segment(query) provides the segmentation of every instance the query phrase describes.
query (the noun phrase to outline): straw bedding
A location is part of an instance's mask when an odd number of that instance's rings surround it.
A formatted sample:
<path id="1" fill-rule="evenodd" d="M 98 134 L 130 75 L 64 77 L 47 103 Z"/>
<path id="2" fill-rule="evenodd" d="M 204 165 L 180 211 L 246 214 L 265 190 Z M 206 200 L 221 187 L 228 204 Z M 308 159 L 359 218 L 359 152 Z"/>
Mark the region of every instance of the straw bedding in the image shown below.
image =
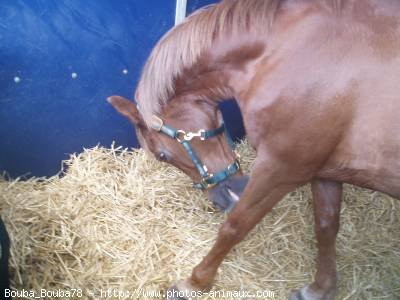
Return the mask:
<path id="1" fill-rule="evenodd" d="M 192 267 L 198 263 L 212 245 L 220 224 L 227 216 L 213 208 L 203 194 L 190 188 L 190 180 L 173 168 L 155 161 L 141 150 L 130 151 L 113 146 L 109 149 L 96 147 L 70 157 L 61 176 L 10 181 L 0 178 L 0 207 L 13 243 L 11 257 L 12 287 L 19 290 L 62 289 L 83 289 L 83 299 L 99 299 L 101 291 L 110 288 L 121 290 L 143 289 L 144 291 L 163 290 L 176 280 L 189 276 Z M 214 290 L 227 290 L 274 291 L 276 299 L 285 299 L 291 289 L 300 287 L 312 280 L 315 269 L 315 245 L 310 187 L 304 187 L 288 195 L 225 260 L 216 278 Z M 400 202 L 382 194 L 346 185 L 342 210 L 341 227 L 337 243 L 340 280 L 339 299 L 400 299 Z M 244 169 L 248 171 L 255 154 L 245 142 L 239 148 Z"/>

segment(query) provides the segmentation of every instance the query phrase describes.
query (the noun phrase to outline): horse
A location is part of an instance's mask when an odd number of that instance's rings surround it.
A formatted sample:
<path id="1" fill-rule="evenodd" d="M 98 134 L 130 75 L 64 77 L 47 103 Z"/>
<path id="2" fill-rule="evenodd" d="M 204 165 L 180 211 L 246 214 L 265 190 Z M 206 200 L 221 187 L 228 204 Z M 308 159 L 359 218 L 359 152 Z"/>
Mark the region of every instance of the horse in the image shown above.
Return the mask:
<path id="1" fill-rule="evenodd" d="M 175 166 L 191 177 L 197 187 L 205 190 L 213 201 L 224 203 L 229 212 L 219 231 L 214 245 L 188 278 L 172 285 L 167 294 L 169 299 L 186 299 L 210 288 L 219 266 L 225 257 L 286 194 L 303 185 L 311 182 L 317 245 L 316 274 L 313 282 L 289 294 L 289 299 L 334 299 L 337 287 L 335 240 L 339 229 L 342 184 L 347 183 L 386 193 L 400 199 L 400 2 L 388 0 L 224 0 L 195 12 L 179 25 L 173 28 L 157 43 L 145 65 L 135 93 L 136 106 L 133 102 L 120 96 L 109 97 L 108 101 L 134 124 L 140 145 L 160 160 Z M 240 109 L 249 142 L 257 154 L 248 179 L 243 175 L 227 140 L 218 103 L 234 98 Z"/>

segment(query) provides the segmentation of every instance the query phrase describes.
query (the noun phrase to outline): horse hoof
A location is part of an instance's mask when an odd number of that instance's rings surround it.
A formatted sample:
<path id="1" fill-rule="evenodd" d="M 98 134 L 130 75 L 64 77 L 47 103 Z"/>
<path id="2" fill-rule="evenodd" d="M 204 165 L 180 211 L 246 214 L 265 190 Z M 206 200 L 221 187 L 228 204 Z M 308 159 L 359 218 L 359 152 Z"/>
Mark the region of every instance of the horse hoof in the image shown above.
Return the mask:
<path id="1" fill-rule="evenodd" d="M 301 296 L 300 290 L 294 290 L 289 296 L 288 300 L 305 300 L 302 295 Z"/>
<path id="2" fill-rule="evenodd" d="M 335 296 L 335 289 L 333 289 L 327 292 L 319 291 L 318 292 L 311 289 L 309 285 L 306 286 L 299 290 L 295 290 L 290 294 L 288 299 L 291 300 L 334 300 Z"/>
<path id="3" fill-rule="evenodd" d="M 176 285 L 172 285 L 167 291 L 166 299 L 169 300 L 188 300 L 187 298 L 180 295 L 181 294 L 179 290 Z"/>

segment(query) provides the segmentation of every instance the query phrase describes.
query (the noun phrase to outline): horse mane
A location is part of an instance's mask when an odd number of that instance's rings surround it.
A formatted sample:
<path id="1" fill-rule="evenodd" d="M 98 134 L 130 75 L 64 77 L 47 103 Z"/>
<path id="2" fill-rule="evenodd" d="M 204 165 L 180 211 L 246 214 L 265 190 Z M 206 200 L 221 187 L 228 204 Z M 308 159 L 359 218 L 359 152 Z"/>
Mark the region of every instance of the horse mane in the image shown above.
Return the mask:
<path id="1" fill-rule="evenodd" d="M 153 49 L 145 65 L 136 91 L 135 98 L 144 121 L 148 124 L 154 114 L 159 114 L 163 105 L 172 97 L 174 89 L 174 82 L 184 70 L 193 66 L 202 54 L 211 48 L 213 42 L 224 33 L 246 32 L 254 30 L 258 32 L 267 31 L 273 22 L 275 14 L 282 0 L 224 0 L 220 3 L 210 5 L 198 10 L 191 15 L 182 23 L 172 28 L 157 44 Z M 324 0 L 334 10 L 342 0 Z"/>
<path id="2" fill-rule="evenodd" d="M 280 0 L 225 0 L 220 3 L 207 6 L 197 11 L 180 24 L 172 28 L 157 44 L 153 49 L 150 56 L 145 65 L 135 95 L 142 116 L 148 125 L 153 114 L 158 114 L 163 106 L 173 95 L 175 79 L 181 74 L 183 70 L 194 65 L 199 57 L 212 46 L 213 41 L 226 31 L 238 31 L 249 30 L 253 28 L 267 28 L 272 22 L 275 12 Z"/>

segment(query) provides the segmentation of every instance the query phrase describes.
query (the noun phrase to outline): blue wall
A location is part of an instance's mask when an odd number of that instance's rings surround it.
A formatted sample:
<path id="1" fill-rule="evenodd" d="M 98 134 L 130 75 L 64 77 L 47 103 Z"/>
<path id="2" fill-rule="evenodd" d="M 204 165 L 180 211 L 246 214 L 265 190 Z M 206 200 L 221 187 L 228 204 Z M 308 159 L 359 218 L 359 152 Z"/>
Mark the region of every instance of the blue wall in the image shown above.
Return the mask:
<path id="1" fill-rule="evenodd" d="M 173 24 L 175 12 L 175 0 L 169 0 L 92 0 L 88 1 L 72 0 L 15 0 L 0 2 L 0 171 L 6 171 L 13 177 L 26 174 L 38 176 L 53 175 L 59 171 L 62 160 L 67 158 L 69 153 L 80 152 L 83 147 L 92 147 L 99 143 L 108 147 L 114 139 L 119 145 L 137 147 L 137 143 L 131 125 L 113 110 L 105 100 L 108 95 L 118 94 L 131 98 L 143 65 L 152 48 L 157 41 Z M 231 103 L 226 103 L 222 108 L 229 127 L 235 136 L 241 136 L 243 132 L 237 107 Z M 188 1 L 188 12 L 215 1 L 197 0 Z"/>

